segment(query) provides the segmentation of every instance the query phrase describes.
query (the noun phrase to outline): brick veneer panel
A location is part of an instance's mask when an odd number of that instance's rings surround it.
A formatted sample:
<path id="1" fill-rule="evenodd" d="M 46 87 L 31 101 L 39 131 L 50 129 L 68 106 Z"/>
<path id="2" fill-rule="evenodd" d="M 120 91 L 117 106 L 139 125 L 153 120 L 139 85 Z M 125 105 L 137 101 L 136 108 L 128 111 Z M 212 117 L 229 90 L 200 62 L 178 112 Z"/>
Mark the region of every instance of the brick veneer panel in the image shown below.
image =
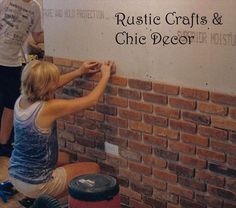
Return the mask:
<path id="1" fill-rule="evenodd" d="M 103 173 L 113 175 L 118 178 L 121 189 L 122 207 L 147 208 L 153 208 L 157 207 L 168 208 L 186 207 L 191 208 L 217 208 L 236 207 L 236 96 L 162 83 L 131 79 L 114 75 L 110 80 L 104 96 L 95 107 L 61 119 L 57 123 L 60 147 L 78 155 L 78 161 L 96 161 L 100 166 Z M 57 93 L 61 97 L 71 97 L 85 95 L 97 84 L 100 74 L 78 79 Z M 72 70 L 79 66 L 81 62 L 73 60 L 47 57 L 47 60 L 56 63 L 63 73 Z M 119 146 L 119 156 L 109 155 L 104 152 L 104 141 L 112 143 Z"/>

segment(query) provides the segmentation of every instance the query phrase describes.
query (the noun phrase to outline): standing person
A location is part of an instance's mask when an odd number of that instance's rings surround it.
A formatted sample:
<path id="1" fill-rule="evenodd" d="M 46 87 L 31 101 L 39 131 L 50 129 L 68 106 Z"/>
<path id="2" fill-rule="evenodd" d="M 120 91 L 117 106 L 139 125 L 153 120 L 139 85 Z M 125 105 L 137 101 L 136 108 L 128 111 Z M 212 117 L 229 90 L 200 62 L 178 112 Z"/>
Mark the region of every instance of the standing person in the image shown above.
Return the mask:
<path id="1" fill-rule="evenodd" d="M 103 93 L 110 76 L 111 70 L 113 63 L 110 62 L 102 64 L 101 69 L 102 77 L 94 89 L 87 96 L 71 99 L 55 99 L 53 95 L 56 89 L 64 85 L 79 76 L 92 72 L 96 72 L 96 68 L 100 65 L 96 62 L 84 62 L 80 68 L 71 72 L 60 76 L 58 68 L 51 63 L 34 60 L 25 67 L 22 73 L 21 84 L 21 96 L 17 99 L 14 110 L 14 117 L 15 139 L 14 149 L 10 159 L 9 172 L 10 180 L 18 191 L 31 198 L 36 198 L 44 193 L 55 197 L 65 195 L 69 182 L 75 177 L 84 174 L 99 172 L 99 167 L 96 163 L 90 162 L 85 162 L 69 164 L 62 166 L 62 162 L 58 158 L 58 148 L 55 124 L 56 119 L 79 112 L 96 104 Z M 56 164 L 60 165 L 61 167 L 56 168 Z"/>
<path id="2" fill-rule="evenodd" d="M 33 37 L 36 42 L 43 42 L 43 35 L 41 23 L 41 9 L 39 4 L 34 0 L 0 0 L 0 107 L 1 117 L 0 140 L 0 156 L 10 156 L 11 154 L 12 148 L 10 140 L 13 140 L 10 137 L 13 126 L 13 112 L 14 104 L 16 100 L 20 93 L 20 88 L 21 64 L 20 54 L 21 48 L 28 35 L 31 33 Z"/>

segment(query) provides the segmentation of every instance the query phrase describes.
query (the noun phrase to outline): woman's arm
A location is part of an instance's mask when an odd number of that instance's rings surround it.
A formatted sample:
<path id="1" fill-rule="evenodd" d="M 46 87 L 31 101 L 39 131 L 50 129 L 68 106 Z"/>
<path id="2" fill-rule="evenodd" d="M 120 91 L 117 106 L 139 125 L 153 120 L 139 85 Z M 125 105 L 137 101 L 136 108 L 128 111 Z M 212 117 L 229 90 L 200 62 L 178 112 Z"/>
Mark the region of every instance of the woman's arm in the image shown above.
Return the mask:
<path id="1" fill-rule="evenodd" d="M 60 78 L 57 88 L 59 88 L 65 85 L 77 77 L 81 76 L 85 74 L 92 73 L 96 73 L 98 70 L 99 63 L 94 61 L 85 61 L 80 68 L 68 73 L 61 75 Z"/>
<path id="2" fill-rule="evenodd" d="M 63 99 L 53 99 L 45 103 L 45 104 L 36 121 L 39 127 L 44 128 L 50 128 L 52 122 L 61 117 L 78 112 L 85 109 L 90 107 L 96 104 L 103 93 L 105 89 L 110 76 L 111 70 L 113 63 L 109 62 L 110 63 L 104 64 L 102 65 L 101 69 L 102 77 L 97 85 L 91 93 L 86 96 L 69 100 Z"/>

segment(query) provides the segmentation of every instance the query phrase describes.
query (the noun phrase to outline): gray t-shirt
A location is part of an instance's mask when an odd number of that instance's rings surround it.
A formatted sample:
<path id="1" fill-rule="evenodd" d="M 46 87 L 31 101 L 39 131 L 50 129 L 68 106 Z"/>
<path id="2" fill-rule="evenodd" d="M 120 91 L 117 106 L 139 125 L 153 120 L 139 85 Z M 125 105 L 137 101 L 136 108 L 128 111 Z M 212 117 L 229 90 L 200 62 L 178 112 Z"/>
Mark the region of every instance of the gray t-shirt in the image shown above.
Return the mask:
<path id="1" fill-rule="evenodd" d="M 28 3 L 21 0 L 0 0 L 0 65 L 7 66 L 20 66 L 21 62 L 19 57 L 22 44 L 23 44 L 30 32 L 42 32 L 41 17 L 41 9 L 39 4 L 34 0 L 33 0 Z"/>

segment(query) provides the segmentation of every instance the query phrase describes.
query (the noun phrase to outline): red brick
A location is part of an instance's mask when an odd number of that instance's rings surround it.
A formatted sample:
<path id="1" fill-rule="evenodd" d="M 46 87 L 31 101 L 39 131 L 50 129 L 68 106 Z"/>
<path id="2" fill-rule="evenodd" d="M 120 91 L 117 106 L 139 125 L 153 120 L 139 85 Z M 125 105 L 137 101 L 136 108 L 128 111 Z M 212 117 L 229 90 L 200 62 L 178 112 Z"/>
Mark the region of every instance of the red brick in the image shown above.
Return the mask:
<path id="1" fill-rule="evenodd" d="M 164 182 L 161 180 L 155 178 L 143 176 L 142 181 L 143 179 L 143 183 L 158 189 L 159 190 L 166 190 L 167 186 L 166 182 Z"/>
<path id="2" fill-rule="evenodd" d="M 126 168 L 127 169 L 120 168 L 119 171 L 119 175 L 123 176 L 131 180 L 137 181 L 141 181 L 142 177 L 141 178 L 141 173 L 139 172 L 140 173 L 133 172 Z"/>
<path id="3" fill-rule="evenodd" d="M 124 119 L 120 118 L 116 116 L 110 116 L 106 115 L 106 120 L 110 125 L 123 128 L 127 128 L 128 126 L 128 121 Z"/>
<path id="4" fill-rule="evenodd" d="M 187 134 L 183 133 L 182 135 L 181 133 L 181 138 L 183 142 L 196 145 L 204 147 L 208 147 L 209 146 L 209 142 L 207 137 L 204 137 L 195 135 Z"/>
<path id="5" fill-rule="evenodd" d="M 96 129 L 96 121 L 92 120 L 85 119 L 77 117 L 76 120 L 76 124 L 81 127 L 93 130 Z"/>
<path id="6" fill-rule="evenodd" d="M 77 143 L 83 146 L 88 147 L 95 148 L 95 144 L 94 139 L 86 138 L 81 136 L 77 136 L 76 134 L 76 139 Z"/>
<path id="7" fill-rule="evenodd" d="M 123 87 L 127 86 L 127 81 L 128 83 L 127 78 L 118 76 L 111 76 L 110 81 L 112 84 L 120 86 L 125 86 Z"/>
<path id="8" fill-rule="evenodd" d="M 67 141 L 74 142 L 75 140 L 75 135 L 72 133 L 70 133 L 65 131 L 61 133 L 60 132 L 59 138 Z"/>
<path id="9" fill-rule="evenodd" d="M 228 200 L 226 199 L 233 201 L 235 201 L 236 197 L 236 193 L 228 190 L 226 189 L 221 188 L 209 185 L 208 186 L 208 192 L 213 195 L 217 197 L 224 198 L 222 199 Z"/>
<path id="10" fill-rule="evenodd" d="M 194 157 L 189 156 L 182 154 L 180 156 L 180 161 L 184 164 L 189 166 L 194 167 L 198 169 L 202 169 L 206 168 L 207 162 L 208 161 L 204 160 Z"/>
<path id="11" fill-rule="evenodd" d="M 236 132 L 230 132 L 229 134 L 229 138 L 231 142 L 236 143 Z"/>
<path id="12" fill-rule="evenodd" d="M 152 155 L 143 155 L 143 163 L 147 165 L 149 165 L 153 167 L 154 165 L 154 167 L 165 168 L 166 166 L 166 161 L 163 159 L 151 156 Z"/>
<path id="13" fill-rule="evenodd" d="M 224 205 L 223 208 L 235 208 L 236 206 L 236 202 L 230 201 L 224 201 Z"/>
<path id="14" fill-rule="evenodd" d="M 169 192 L 174 193 L 172 194 L 177 194 L 177 195 L 185 197 L 189 199 L 193 199 L 193 191 L 182 187 L 183 186 L 177 185 L 168 184 L 168 188 L 167 188 Z"/>
<path id="15" fill-rule="evenodd" d="M 93 90 L 94 88 L 94 83 L 91 81 L 86 80 L 82 79 L 78 79 L 78 77 L 74 82 L 74 86 L 77 88 L 88 90 Z"/>
<path id="16" fill-rule="evenodd" d="M 61 120 L 59 120 L 55 123 L 57 123 L 57 129 L 62 130 L 66 129 L 65 128 L 65 122 Z"/>
<path id="17" fill-rule="evenodd" d="M 159 95 L 151 93 L 148 93 L 144 92 L 143 94 L 143 98 L 145 102 L 151 102 L 156 104 L 160 104 L 164 105 L 167 104 L 167 96 L 163 95 Z"/>
<path id="18" fill-rule="evenodd" d="M 220 105 L 212 103 L 205 103 L 201 102 L 203 103 L 198 103 L 198 108 L 200 112 L 205 113 L 216 115 L 222 116 L 226 116 L 227 115 L 227 111 L 228 111 L 227 107 Z"/>
<path id="19" fill-rule="evenodd" d="M 128 82 L 130 88 L 133 88 L 141 90 L 152 90 L 152 82 L 148 81 L 145 81 L 133 79 L 129 79 Z"/>
<path id="20" fill-rule="evenodd" d="M 230 110 L 230 114 L 231 118 L 236 119 L 236 108 L 231 108 Z"/>
<path id="21" fill-rule="evenodd" d="M 69 115 L 64 117 L 63 116 L 62 120 L 68 123 L 73 124 L 75 123 L 75 115 Z"/>
<path id="22" fill-rule="evenodd" d="M 152 206 L 144 204 L 141 202 L 134 200 L 131 199 L 129 204 L 131 207 L 140 208 L 152 208 Z"/>
<path id="23" fill-rule="evenodd" d="M 105 160 L 106 156 L 106 153 L 104 151 L 96 150 L 98 149 L 87 148 L 86 150 L 86 154 L 89 156 L 94 157 L 101 160 Z"/>
<path id="24" fill-rule="evenodd" d="M 143 140 L 145 143 L 149 143 L 156 146 L 161 147 L 162 147 L 166 148 L 167 146 L 167 140 L 165 138 L 149 135 L 143 135 Z"/>
<path id="25" fill-rule="evenodd" d="M 144 114 L 143 117 L 144 122 L 148 124 L 150 124 L 154 126 L 159 126 L 166 127 L 168 123 L 168 122 L 167 118 L 162 117 L 158 116 L 148 115 L 150 114 Z"/>
<path id="26" fill-rule="evenodd" d="M 76 154 L 81 153 L 79 154 L 84 154 L 85 152 L 85 147 L 77 143 L 72 143 L 72 151 L 76 153 Z"/>
<path id="27" fill-rule="evenodd" d="M 65 126 L 66 131 L 68 131 L 68 132 L 73 134 L 76 135 L 83 135 L 84 131 L 84 129 L 78 126 L 69 124 L 66 123 Z"/>
<path id="28" fill-rule="evenodd" d="M 195 133 L 196 131 L 196 124 L 190 122 L 175 120 L 170 120 L 170 127 L 174 129 L 175 130 L 184 131 L 182 132 L 191 133 Z"/>
<path id="29" fill-rule="evenodd" d="M 131 190 L 132 189 L 121 187 L 120 188 L 120 194 L 122 194 L 128 196 L 132 199 L 135 199 L 141 201 L 141 194 Z"/>
<path id="30" fill-rule="evenodd" d="M 142 153 L 151 154 L 152 150 L 152 146 L 150 145 L 145 144 L 141 143 L 138 143 L 131 140 L 128 141 L 128 148 L 129 146 L 130 150 L 135 151 Z"/>
<path id="31" fill-rule="evenodd" d="M 236 180 L 235 179 L 227 178 L 226 181 L 226 187 L 231 191 L 236 192 Z"/>
<path id="32" fill-rule="evenodd" d="M 125 138 L 127 139 L 131 139 L 137 141 L 141 141 L 142 139 L 141 133 L 139 132 L 134 131 L 126 129 L 121 129 L 120 127 L 119 132 L 119 134 L 120 136 Z"/>
<path id="33" fill-rule="evenodd" d="M 115 155 L 106 154 L 106 161 L 109 162 L 107 163 L 113 165 L 114 166 L 118 165 L 120 167 L 127 168 L 128 166 L 128 162 L 127 160 L 120 157 L 114 156 Z"/>
<path id="34" fill-rule="evenodd" d="M 197 148 L 197 154 L 200 158 L 207 159 L 212 161 L 221 162 L 225 162 L 225 154 L 213 151 L 210 150 Z"/>
<path id="35" fill-rule="evenodd" d="M 107 164 L 107 163 L 100 160 L 99 159 L 98 165 L 100 166 L 101 172 L 101 173 L 109 175 L 117 175 L 119 171 L 118 167 L 116 166 L 118 165 L 113 166 L 109 164 Z"/>
<path id="36" fill-rule="evenodd" d="M 105 140 L 104 134 L 99 132 L 95 130 L 85 129 L 85 137 L 89 139 L 92 139 L 102 141 L 104 142 Z"/>
<path id="37" fill-rule="evenodd" d="M 176 204 L 178 203 L 178 196 L 174 194 L 168 193 L 168 192 L 156 189 L 154 189 L 153 197 L 156 198 L 161 199 L 161 200 L 170 202 Z"/>
<path id="38" fill-rule="evenodd" d="M 194 170 L 195 169 L 191 168 L 178 164 L 179 163 L 175 163 L 169 162 L 168 167 L 169 170 L 174 172 L 179 176 L 185 176 L 191 178 L 194 176 Z"/>
<path id="39" fill-rule="evenodd" d="M 133 90 L 120 88 L 118 90 L 118 94 L 119 96 L 131 99 L 140 100 L 141 98 L 141 92 Z"/>
<path id="40" fill-rule="evenodd" d="M 119 109 L 118 112 L 119 116 L 126 119 L 138 121 L 141 121 L 142 117 L 142 114 L 139 112 L 129 110 L 125 109 Z"/>
<path id="41" fill-rule="evenodd" d="M 185 198 L 180 197 L 182 198 L 180 198 L 180 203 L 181 207 L 184 207 L 191 208 L 189 207 L 194 208 L 206 208 L 204 207 L 206 206 L 201 203 L 199 203 L 193 200 L 189 200 Z"/>
<path id="42" fill-rule="evenodd" d="M 117 115 L 117 108 L 115 107 L 102 104 L 97 104 L 96 106 L 96 110 L 101 113 L 109 115 L 115 115 L 113 116 Z"/>
<path id="43" fill-rule="evenodd" d="M 98 123 L 97 122 L 96 128 L 97 126 L 97 129 L 99 132 L 111 135 L 115 135 L 115 137 L 118 133 L 118 128 L 114 126 L 112 126 L 106 123 L 102 122 Z"/>
<path id="44" fill-rule="evenodd" d="M 188 112 L 184 111 L 183 113 L 182 111 L 182 117 L 184 120 L 193 122 L 197 124 L 208 125 L 210 124 L 210 116 L 206 116 L 206 115 L 193 112 Z"/>
<path id="45" fill-rule="evenodd" d="M 55 65 L 68 66 L 68 67 L 72 66 L 72 60 L 67 59 L 63 58 L 57 58 L 53 57 L 53 62 Z"/>
<path id="46" fill-rule="evenodd" d="M 212 149 L 220 152 L 228 154 L 232 154 L 232 155 L 236 156 L 236 144 L 229 143 L 225 143 L 217 141 L 213 141 L 212 139 L 211 144 Z"/>
<path id="47" fill-rule="evenodd" d="M 165 208 L 166 206 L 166 202 L 162 200 L 158 199 L 155 198 L 155 199 L 145 196 L 143 196 L 143 201 L 147 204 L 151 205 L 153 207 Z"/>
<path id="48" fill-rule="evenodd" d="M 183 97 L 193 99 L 205 101 L 209 99 L 209 93 L 208 91 L 196 89 L 188 88 L 183 87 L 182 89 L 181 87 L 181 94 Z"/>
<path id="49" fill-rule="evenodd" d="M 128 107 L 128 100 L 123 98 L 112 96 L 106 96 L 106 100 L 107 104 L 113 105 L 121 107 Z"/>
<path id="50" fill-rule="evenodd" d="M 94 111 L 85 110 L 84 114 L 86 118 L 98 121 L 104 121 L 104 114 Z"/>
<path id="51" fill-rule="evenodd" d="M 118 92 L 118 91 L 117 87 L 111 86 L 112 85 L 107 85 L 105 91 L 103 92 L 107 95 L 111 95 L 116 96 Z"/>
<path id="52" fill-rule="evenodd" d="M 129 187 L 129 179 L 126 178 L 122 176 L 118 176 L 117 179 L 118 182 L 120 186 L 125 187 Z M 123 196 L 121 196 L 121 203 L 126 203 L 125 198 L 124 200 Z M 128 198 L 127 203 L 128 205 L 129 200 Z"/>
<path id="53" fill-rule="evenodd" d="M 180 208 L 180 206 L 176 204 L 168 203 L 167 204 L 167 208 Z"/>
<path id="54" fill-rule="evenodd" d="M 154 126 L 154 134 L 158 136 L 164 137 L 176 140 L 179 138 L 179 132 L 171 129 L 158 127 L 156 126 Z"/>
<path id="55" fill-rule="evenodd" d="M 121 185 L 120 190 L 120 194 L 122 194 L 126 196 L 128 196 L 132 199 L 136 199 L 140 201 L 141 201 L 141 194 L 134 191 L 128 188 L 122 187 Z"/>
<path id="56" fill-rule="evenodd" d="M 227 160 L 228 164 L 234 168 L 236 167 L 236 157 L 229 155 L 228 154 Z"/>
<path id="57" fill-rule="evenodd" d="M 210 207 L 216 208 L 220 208 L 222 207 L 223 201 L 210 195 L 204 194 L 206 195 L 198 194 L 197 192 L 196 196 L 196 200 L 201 203 L 209 206 Z"/>
<path id="58" fill-rule="evenodd" d="M 155 92 L 163 94 L 174 95 L 178 95 L 179 93 L 179 87 L 171 85 L 159 83 L 154 83 L 153 86 L 154 93 Z"/>
<path id="59" fill-rule="evenodd" d="M 147 166 L 140 163 L 129 162 L 129 167 L 130 171 L 132 171 L 140 173 L 140 172 L 145 175 L 150 176 L 152 173 L 152 168 Z"/>
<path id="60" fill-rule="evenodd" d="M 236 96 L 232 95 L 217 93 L 211 93 L 211 100 L 216 103 L 223 104 L 227 105 L 236 106 Z"/>
<path id="61" fill-rule="evenodd" d="M 177 119 L 180 118 L 180 114 L 179 110 L 170 108 L 168 107 L 157 106 L 156 108 L 155 106 L 155 113 L 158 115 L 160 115 L 165 117 Z"/>
<path id="62" fill-rule="evenodd" d="M 195 154 L 195 146 L 187 144 L 182 143 L 178 141 L 169 141 L 169 148 L 172 150 L 176 152 L 180 152 L 190 154 Z"/>
<path id="63" fill-rule="evenodd" d="M 99 73 L 91 74 L 86 75 L 86 77 L 88 80 L 98 82 L 101 78 L 102 76 L 100 71 Z"/>
<path id="64" fill-rule="evenodd" d="M 153 150 L 154 150 L 154 154 L 158 157 L 164 158 L 166 160 L 170 160 L 177 161 L 179 157 L 179 153 L 178 153 L 164 149 L 162 149 L 158 147 L 154 147 Z"/>
<path id="65" fill-rule="evenodd" d="M 137 182 L 133 180 L 133 181 L 131 180 L 130 184 L 130 188 L 136 192 L 140 193 L 147 196 L 151 196 L 153 192 L 153 187 L 148 185 L 145 185 L 139 182 Z"/>
<path id="66" fill-rule="evenodd" d="M 152 130 L 152 125 L 150 125 L 139 122 L 130 121 L 129 123 L 129 127 L 133 130 L 135 130 L 141 132 L 148 133 L 152 133 L 153 129 Z"/>
<path id="67" fill-rule="evenodd" d="M 153 171 L 153 175 L 159 179 L 163 180 L 170 183 L 176 183 L 177 181 L 177 175 L 176 175 L 172 173 L 167 170 L 162 170 L 154 168 Z"/>
<path id="68" fill-rule="evenodd" d="M 122 147 L 126 148 L 127 146 L 127 139 L 113 136 L 107 135 L 106 136 L 106 141 L 115 145 L 119 145 L 117 146 Z"/>
<path id="69" fill-rule="evenodd" d="M 189 188 L 203 192 L 206 190 L 206 186 L 205 184 L 200 182 L 196 180 L 183 177 L 179 177 L 178 180 L 179 184 Z"/>
<path id="70" fill-rule="evenodd" d="M 141 162 L 141 154 L 136 152 L 131 151 L 131 150 L 122 149 L 121 148 L 119 152 L 122 157 L 130 161 Z"/>
<path id="71" fill-rule="evenodd" d="M 196 108 L 196 102 L 191 100 L 184 99 L 178 98 L 170 98 L 169 101 L 171 106 L 177 108 L 191 110 L 195 110 Z"/>
<path id="72" fill-rule="evenodd" d="M 142 103 L 144 102 L 129 101 L 129 105 L 130 109 L 132 109 L 137 111 L 141 111 L 151 113 L 153 112 L 153 106 L 150 104 Z"/>
<path id="73" fill-rule="evenodd" d="M 210 137 L 221 140 L 227 140 L 228 134 L 226 133 L 228 132 L 220 129 L 218 129 L 205 126 L 198 126 L 198 130 L 199 134 L 204 135 L 202 136 Z"/>

